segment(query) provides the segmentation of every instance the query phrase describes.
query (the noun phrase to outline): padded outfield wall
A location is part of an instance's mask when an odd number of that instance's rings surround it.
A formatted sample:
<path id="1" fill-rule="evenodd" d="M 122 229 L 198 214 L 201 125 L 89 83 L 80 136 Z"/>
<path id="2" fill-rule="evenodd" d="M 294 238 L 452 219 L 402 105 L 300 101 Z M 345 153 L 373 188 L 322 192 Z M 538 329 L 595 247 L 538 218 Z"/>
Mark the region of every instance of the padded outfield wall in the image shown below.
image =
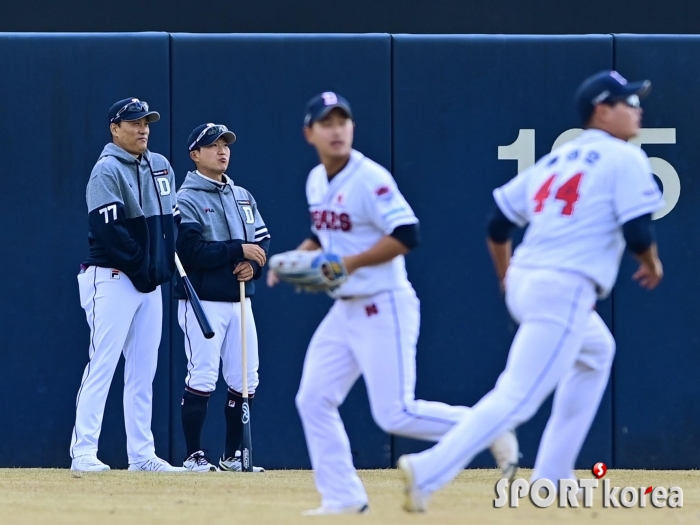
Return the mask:
<path id="1" fill-rule="evenodd" d="M 503 366 L 515 328 L 499 296 L 484 242 L 484 222 L 492 190 L 578 130 L 571 95 L 582 78 L 596 71 L 614 67 L 629 78 L 651 78 L 655 89 L 644 105 L 644 130 L 638 141 L 649 155 L 669 206 L 655 223 L 667 276 L 659 289 L 649 294 L 630 281 L 635 262 L 627 255 L 613 296 L 597 307 L 617 337 L 618 353 L 610 384 L 578 465 L 587 469 L 597 460 L 619 468 L 699 468 L 700 409 L 697 402 L 700 301 L 694 261 L 698 252 L 698 132 L 694 107 L 700 61 L 700 38 L 689 36 L 592 35 L 584 36 L 423 36 L 376 34 L 356 35 L 30 34 L 0 33 L 1 84 L 0 147 L 5 187 L 0 194 L 5 252 L 0 267 L 6 281 L 0 326 L 4 347 L 0 357 L 5 383 L 0 405 L 3 421 L 0 466 L 67 467 L 76 392 L 87 360 L 88 328 L 79 304 L 76 274 L 87 252 L 85 186 L 92 167 L 109 135 L 106 113 L 113 101 L 132 95 L 148 101 L 163 117 L 152 127 L 150 148 L 171 158 L 179 185 L 191 166 L 185 145 L 191 128 L 208 121 L 223 122 L 237 133 L 229 174 L 254 194 L 272 235 L 272 253 L 293 248 L 309 229 L 303 190 L 305 176 L 317 160 L 301 134 L 304 103 L 317 92 L 336 89 L 351 101 L 357 122 L 355 147 L 391 170 L 421 220 L 423 244 L 407 257 L 408 272 L 422 302 L 422 323 L 418 354 L 418 397 L 472 405 L 492 387 Z M 268 289 L 261 282 L 253 303 L 260 343 L 260 381 L 253 419 L 256 463 L 271 468 L 307 468 L 309 462 L 294 402 L 307 341 L 331 302 L 327 298 L 295 294 L 290 288 Z M 184 454 L 179 408 L 186 363 L 176 313 L 166 289 L 163 337 L 154 389 L 153 427 L 158 454 L 178 463 Z M 391 467 L 399 454 L 426 445 L 385 435 L 373 424 L 361 381 L 341 409 L 358 468 Z M 115 467 L 127 466 L 121 397 L 123 370 L 120 364 L 108 400 L 100 446 L 100 458 Z M 203 445 L 215 456 L 223 446 L 225 386 L 221 382 L 211 401 Z M 531 466 L 549 410 L 549 404 L 519 430 L 524 466 Z M 492 458 L 482 453 L 473 465 L 492 466 Z"/>

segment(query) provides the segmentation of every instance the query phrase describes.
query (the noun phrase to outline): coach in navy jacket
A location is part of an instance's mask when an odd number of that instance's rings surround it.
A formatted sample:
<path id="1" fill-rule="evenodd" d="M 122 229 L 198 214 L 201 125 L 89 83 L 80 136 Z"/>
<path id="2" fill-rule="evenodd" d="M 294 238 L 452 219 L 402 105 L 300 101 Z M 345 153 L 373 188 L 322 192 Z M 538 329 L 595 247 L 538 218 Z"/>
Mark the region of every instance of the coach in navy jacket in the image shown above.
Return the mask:
<path id="1" fill-rule="evenodd" d="M 90 253 L 84 265 L 119 269 L 129 277 L 137 290 L 144 293 L 154 291 L 157 286 L 170 281 L 175 270 L 174 253 L 173 190 L 175 186 L 173 171 L 168 161 L 162 155 L 145 150 L 141 155 L 135 156 L 114 143 L 108 143 L 104 148 L 92 172 L 86 193 L 89 212 L 88 216 Z"/>
<path id="2" fill-rule="evenodd" d="M 163 317 L 161 285 L 170 281 L 174 272 L 174 175 L 168 160 L 147 150 L 151 124 L 158 121 L 161 116 L 137 97 L 117 101 L 107 112 L 112 141 L 105 146 L 90 176 L 86 190 L 90 252 L 78 275 L 80 298 L 90 330 L 89 360 L 84 371 L 76 402 L 76 421 L 71 440 L 71 470 L 93 472 L 105 471 L 111 468 L 96 457 L 106 400 L 113 377 L 121 356 L 125 356 L 123 400 L 129 470 L 168 472 L 184 471 L 184 467 L 174 467 L 156 455 L 153 434 L 151 430 L 153 382 L 157 367 Z"/>

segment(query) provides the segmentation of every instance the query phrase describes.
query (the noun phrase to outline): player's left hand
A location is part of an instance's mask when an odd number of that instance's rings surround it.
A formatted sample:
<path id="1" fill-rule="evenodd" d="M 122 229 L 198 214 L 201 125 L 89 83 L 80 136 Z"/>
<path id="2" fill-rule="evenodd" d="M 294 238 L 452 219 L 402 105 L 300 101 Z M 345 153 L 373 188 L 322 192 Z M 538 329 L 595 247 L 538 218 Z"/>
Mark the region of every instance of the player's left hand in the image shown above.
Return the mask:
<path id="1" fill-rule="evenodd" d="M 234 269 L 233 272 L 237 277 L 239 281 L 248 281 L 253 278 L 254 272 L 252 266 L 249 262 L 245 261 L 244 262 L 238 263 Z"/>
<path id="2" fill-rule="evenodd" d="M 654 269 L 645 264 L 640 265 L 639 269 L 633 274 L 633 279 L 639 282 L 640 286 L 650 290 L 655 288 L 660 282 L 663 276 L 663 268 L 660 261 L 655 261 Z"/>

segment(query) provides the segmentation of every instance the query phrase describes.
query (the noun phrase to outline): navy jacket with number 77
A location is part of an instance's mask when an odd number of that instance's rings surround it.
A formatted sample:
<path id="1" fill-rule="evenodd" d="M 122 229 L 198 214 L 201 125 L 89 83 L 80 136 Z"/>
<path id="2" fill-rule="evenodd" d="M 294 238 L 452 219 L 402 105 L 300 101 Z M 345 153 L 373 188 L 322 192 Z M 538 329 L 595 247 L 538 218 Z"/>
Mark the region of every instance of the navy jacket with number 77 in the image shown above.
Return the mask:
<path id="1" fill-rule="evenodd" d="M 167 160 L 161 155 L 147 151 L 138 158 L 113 143 L 109 143 L 104 148 L 90 176 L 86 191 L 90 253 L 83 265 L 118 269 L 127 275 L 137 290 L 144 293 L 152 292 L 161 284 L 171 281 L 174 272 L 175 228 L 173 217 L 175 180 L 172 168 Z"/>

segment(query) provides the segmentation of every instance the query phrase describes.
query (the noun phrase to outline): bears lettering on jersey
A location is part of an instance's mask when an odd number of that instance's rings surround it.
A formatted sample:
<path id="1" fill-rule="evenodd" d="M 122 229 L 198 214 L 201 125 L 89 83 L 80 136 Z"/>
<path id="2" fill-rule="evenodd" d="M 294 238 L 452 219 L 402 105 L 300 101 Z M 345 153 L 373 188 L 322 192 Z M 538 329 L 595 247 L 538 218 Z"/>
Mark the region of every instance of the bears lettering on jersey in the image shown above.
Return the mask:
<path id="1" fill-rule="evenodd" d="M 323 210 L 316 210 L 311 213 L 312 222 L 316 230 L 327 230 L 336 231 L 340 230 L 344 232 L 348 232 L 352 230 L 352 224 L 348 213 L 336 213 L 335 211 Z"/>

